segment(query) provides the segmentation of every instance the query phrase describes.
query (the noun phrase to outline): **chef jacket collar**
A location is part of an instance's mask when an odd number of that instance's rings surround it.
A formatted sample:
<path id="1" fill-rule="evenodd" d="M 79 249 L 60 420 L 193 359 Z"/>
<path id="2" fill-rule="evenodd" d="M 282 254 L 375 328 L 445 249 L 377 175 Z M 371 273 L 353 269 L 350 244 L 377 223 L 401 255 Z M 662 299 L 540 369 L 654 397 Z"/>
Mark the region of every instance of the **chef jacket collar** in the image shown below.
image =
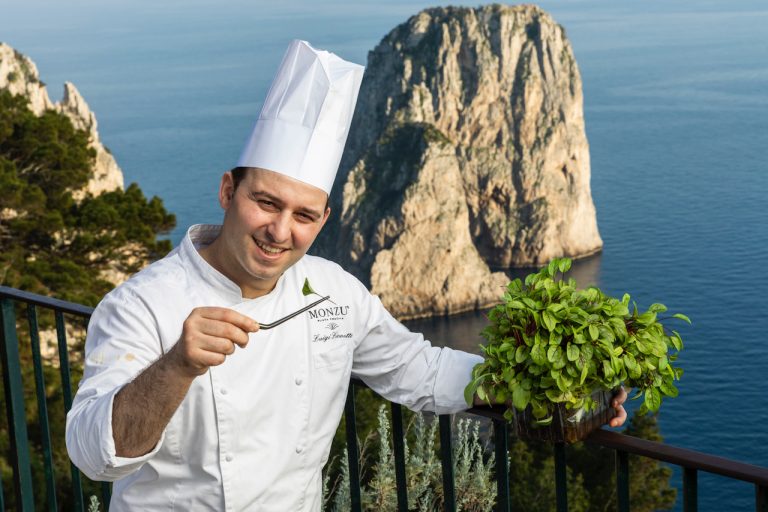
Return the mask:
<path id="1" fill-rule="evenodd" d="M 231 306 L 248 301 L 258 301 L 278 292 L 284 283 L 284 274 L 280 276 L 274 289 L 264 296 L 253 299 L 247 299 L 242 296 L 242 291 L 238 285 L 213 267 L 199 254 L 199 250 L 213 242 L 221 231 L 221 225 L 197 224 L 190 227 L 180 246 L 181 256 L 189 261 L 199 277 L 213 292 L 225 301 L 227 306 Z"/>

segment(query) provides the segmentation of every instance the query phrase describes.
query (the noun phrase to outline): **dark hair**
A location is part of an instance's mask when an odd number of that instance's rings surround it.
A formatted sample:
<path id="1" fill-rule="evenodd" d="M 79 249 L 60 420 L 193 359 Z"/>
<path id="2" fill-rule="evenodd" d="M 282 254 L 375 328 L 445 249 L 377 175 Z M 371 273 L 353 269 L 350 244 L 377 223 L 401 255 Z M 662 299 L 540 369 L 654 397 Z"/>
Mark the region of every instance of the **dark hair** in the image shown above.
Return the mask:
<path id="1" fill-rule="evenodd" d="M 230 170 L 233 180 L 233 186 L 235 190 L 236 190 L 240 183 L 245 177 L 248 170 L 253 168 L 245 167 L 236 167 Z M 326 201 L 325 209 L 327 210 L 329 206 L 329 196 Z"/>
<path id="2" fill-rule="evenodd" d="M 246 167 L 236 167 L 230 170 L 233 179 L 233 183 L 234 189 L 237 189 L 241 181 L 245 178 L 245 174 L 248 168 Z"/>

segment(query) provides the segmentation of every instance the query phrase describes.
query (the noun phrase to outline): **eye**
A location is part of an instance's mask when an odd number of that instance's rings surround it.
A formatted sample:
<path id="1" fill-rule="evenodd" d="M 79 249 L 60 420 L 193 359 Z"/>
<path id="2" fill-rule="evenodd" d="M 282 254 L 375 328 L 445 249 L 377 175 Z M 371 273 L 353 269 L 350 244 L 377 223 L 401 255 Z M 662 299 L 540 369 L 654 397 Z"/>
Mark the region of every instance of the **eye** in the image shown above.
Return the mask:
<path id="1" fill-rule="evenodd" d="M 298 213 L 297 216 L 301 222 L 309 223 L 310 222 L 314 222 L 314 217 L 308 214 L 304 213 Z"/>
<path id="2" fill-rule="evenodd" d="M 273 202 L 269 200 L 265 199 L 257 199 L 257 202 L 260 207 L 265 210 L 270 212 L 277 211 L 278 209 L 277 205 Z"/>

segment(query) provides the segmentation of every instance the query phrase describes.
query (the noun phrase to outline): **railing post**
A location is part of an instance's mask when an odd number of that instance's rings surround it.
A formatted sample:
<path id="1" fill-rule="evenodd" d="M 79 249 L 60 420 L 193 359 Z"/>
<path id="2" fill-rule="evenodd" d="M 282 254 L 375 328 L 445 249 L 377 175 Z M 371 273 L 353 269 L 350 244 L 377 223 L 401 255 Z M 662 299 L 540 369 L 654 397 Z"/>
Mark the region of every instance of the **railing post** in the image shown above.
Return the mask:
<path id="1" fill-rule="evenodd" d="M 683 470 L 683 508 L 684 512 L 695 512 L 698 510 L 697 497 L 697 470 L 692 468 L 684 467 Z"/>
<path id="2" fill-rule="evenodd" d="M 756 512 L 768 512 L 768 488 L 760 485 L 756 483 Z"/>
<path id="3" fill-rule="evenodd" d="M 398 510 L 401 512 L 408 512 L 407 486 L 405 452 L 405 437 L 403 425 L 402 405 L 392 402 L 391 405 L 394 454 Z"/>
<path id="4" fill-rule="evenodd" d="M 39 329 L 35 304 L 27 303 L 27 318 L 30 331 L 30 340 L 32 352 L 38 411 L 38 417 L 41 433 L 44 463 L 44 468 L 48 509 L 51 512 L 57 512 L 56 488 L 53 464 L 52 449 L 46 399 L 47 400 L 42 359 L 40 350 Z"/>
<path id="5" fill-rule="evenodd" d="M 493 419 L 495 442 L 496 473 L 497 487 L 497 512 L 510 512 L 509 477 L 508 452 L 508 422 L 498 419 Z"/>
<path id="6" fill-rule="evenodd" d="M 565 452 L 565 443 L 559 442 L 554 444 L 555 473 L 556 493 L 556 508 L 557 512 L 567 512 L 568 508 L 567 501 L 567 470 Z"/>
<path id="7" fill-rule="evenodd" d="M 108 507 L 111 501 L 111 482 L 101 482 L 101 490 L 102 500 L 104 504 L 104 511 L 108 510 Z"/>
<path id="8" fill-rule="evenodd" d="M 444 512 L 456 512 L 455 482 L 454 477 L 451 425 L 451 415 L 439 415 L 440 444 L 444 501 Z"/>
<path id="9" fill-rule="evenodd" d="M 70 411 L 72 404 L 72 391 L 69 361 L 69 356 L 64 319 L 62 311 L 56 310 L 55 317 L 60 367 L 60 372 L 62 383 L 62 391 L 65 410 L 65 415 Z M 72 481 L 72 487 L 74 503 L 74 509 L 78 512 L 84 511 L 84 504 L 80 471 L 74 464 L 70 462 L 70 466 Z"/>
<path id="10" fill-rule="evenodd" d="M 345 428 L 348 456 L 350 486 L 351 512 L 361 512 L 362 509 L 361 498 L 359 460 L 359 452 L 356 433 L 355 405 L 354 401 L 355 389 L 354 385 L 350 384 L 348 391 L 345 407 Z"/>
<path id="11" fill-rule="evenodd" d="M 2 323 L 1 350 L 4 389 L 9 431 L 9 437 L 17 510 L 28 511 L 34 511 L 34 502 L 32 481 L 22 381 L 14 305 L 11 300 L 3 298 L 0 302 L 0 319 Z"/>
<path id="12" fill-rule="evenodd" d="M 618 512 L 630 512 L 629 477 L 629 470 L 628 453 L 622 450 L 615 450 L 616 460 L 616 471 L 617 479 L 616 483 L 617 487 L 618 507 Z"/>

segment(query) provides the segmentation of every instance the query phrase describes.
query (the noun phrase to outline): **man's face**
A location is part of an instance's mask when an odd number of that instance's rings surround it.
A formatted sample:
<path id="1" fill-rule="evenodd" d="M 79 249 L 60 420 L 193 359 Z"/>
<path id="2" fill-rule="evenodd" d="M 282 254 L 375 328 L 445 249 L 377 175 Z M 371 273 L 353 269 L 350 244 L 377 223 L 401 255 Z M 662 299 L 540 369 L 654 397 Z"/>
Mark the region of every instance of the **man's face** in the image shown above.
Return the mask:
<path id="1" fill-rule="evenodd" d="M 222 230 L 216 242 L 216 267 L 241 287 L 245 296 L 252 297 L 264 295 L 273 289 L 279 277 L 305 254 L 327 220 L 330 210 L 327 206 L 327 194 L 322 190 L 281 174 L 261 169 L 249 169 L 236 189 L 230 173 L 226 173 L 222 179 L 219 198 L 225 214 Z"/>

